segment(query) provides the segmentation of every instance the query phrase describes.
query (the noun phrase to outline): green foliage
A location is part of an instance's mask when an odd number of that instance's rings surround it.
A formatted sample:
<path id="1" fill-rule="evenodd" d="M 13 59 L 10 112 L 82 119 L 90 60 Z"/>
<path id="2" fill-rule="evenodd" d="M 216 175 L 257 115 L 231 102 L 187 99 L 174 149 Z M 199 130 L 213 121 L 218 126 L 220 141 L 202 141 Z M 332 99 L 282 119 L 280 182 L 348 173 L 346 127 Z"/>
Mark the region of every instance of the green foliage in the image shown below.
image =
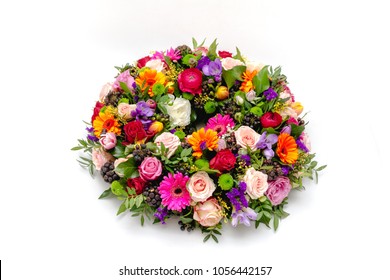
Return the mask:
<path id="1" fill-rule="evenodd" d="M 115 172 L 119 173 L 120 174 L 124 174 L 124 178 L 127 179 L 127 178 L 131 178 L 134 173 L 138 171 L 138 167 L 135 162 L 134 158 L 130 157 L 127 161 L 121 163 L 115 168 Z"/>
<path id="2" fill-rule="evenodd" d="M 78 139 L 79 144 L 71 149 L 72 151 L 83 150 L 84 153 L 91 153 L 93 148 L 98 147 L 100 146 L 95 142 L 89 139 L 83 140 L 85 139 Z"/>
<path id="3" fill-rule="evenodd" d="M 245 61 L 242 56 L 240 50 L 239 51 L 238 47 L 236 47 L 236 55 L 232 57 L 235 59 L 237 59 L 244 63 L 245 63 Z"/>
<path id="4" fill-rule="evenodd" d="M 102 199 L 108 197 L 112 195 L 111 188 L 111 187 L 107 189 L 99 196 L 98 200 L 99 199 Z"/>
<path id="5" fill-rule="evenodd" d="M 258 95 L 265 91 L 266 90 L 270 87 L 270 81 L 268 76 L 269 74 L 268 70 L 268 66 L 264 66 L 257 74 L 253 79 L 253 84 L 255 88 L 255 90 L 257 94 Z"/>
<path id="6" fill-rule="evenodd" d="M 298 126 L 300 125 L 291 124 L 291 134 L 289 134 L 295 138 L 297 138 L 301 135 L 305 128 L 305 126 Z"/>
<path id="7" fill-rule="evenodd" d="M 222 75 L 229 89 L 235 84 L 236 80 L 240 81 L 244 80 L 242 78 L 242 73 L 245 71 L 246 67 L 247 66 L 239 65 L 241 66 L 236 66 L 229 70 L 223 70 Z"/>
<path id="8" fill-rule="evenodd" d="M 217 57 L 217 45 L 218 47 L 217 39 L 215 39 L 211 44 L 209 47 L 208 53 L 207 54 L 210 59 L 213 60 Z"/>
<path id="9" fill-rule="evenodd" d="M 211 237 L 217 244 L 219 242 L 217 236 L 217 235 L 221 235 L 221 232 L 219 231 L 222 227 L 222 225 L 220 223 L 215 226 L 206 228 L 205 227 L 201 227 L 202 233 L 205 234 L 205 238 L 204 236 L 203 242 L 207 242 Z"/>

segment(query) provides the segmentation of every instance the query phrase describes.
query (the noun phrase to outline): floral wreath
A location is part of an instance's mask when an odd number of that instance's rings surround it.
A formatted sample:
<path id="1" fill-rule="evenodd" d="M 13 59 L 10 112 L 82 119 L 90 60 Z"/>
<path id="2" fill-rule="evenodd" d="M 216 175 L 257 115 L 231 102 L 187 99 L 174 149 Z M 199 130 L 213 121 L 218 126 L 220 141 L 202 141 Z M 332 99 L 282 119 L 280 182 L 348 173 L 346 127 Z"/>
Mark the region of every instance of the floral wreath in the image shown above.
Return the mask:
<path id="1" fill-rule="evenodd" d="M 317 167 L 305 128 L 306 122 L 300 116 L 304 107 L 297 101 L 287 85 L 286 76 L 281 73 L 281 69 L 253 63 L 243 58 L 237 47 L 235 55 L 227 51 L 217 51 L 216 39 L 208 48 L 193 39 L 193 48 L 184 45 L 164 51 L 157 51 L 130 64 L 116 68 L 119 72 L 114 82 L 104 85 L 94 108 L 86 139 L 79 139 L 79 144 L 71 150 L 83 150 L 88 156 L 81 156 L 79 162 L 93 174 L 96 169 L 110 186 L 99 198 L 114 196 L 123 201 L 118 210 L 118 215 L 126 211 L 132 212 L 134 216 L 140 216 L 142 226 L 146 217 L 164 225 L 168 219 L 178 215 L 180 229 L 190 231 L 198 227 L 205 235 L 204 242 L 211 237 L 217 242 L 223 224 L 230 223 L 235 227 L 240 224 L 247 226 L 265 224 L 268 228 L 272 219 L 274 230 L 278 228 L 280 219 L 289 215 L 284 210 L 291 189 L 303 189 L 302 178 L 318 179 L 318 172 L 326 166 Z"/>

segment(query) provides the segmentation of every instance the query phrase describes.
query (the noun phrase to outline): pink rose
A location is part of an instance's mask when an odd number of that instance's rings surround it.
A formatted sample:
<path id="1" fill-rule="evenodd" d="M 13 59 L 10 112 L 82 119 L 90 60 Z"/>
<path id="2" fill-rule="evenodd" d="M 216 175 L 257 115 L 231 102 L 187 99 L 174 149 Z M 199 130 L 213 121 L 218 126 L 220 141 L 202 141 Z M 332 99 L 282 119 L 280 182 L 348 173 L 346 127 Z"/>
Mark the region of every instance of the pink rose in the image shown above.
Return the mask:
<path id="1" fill-rule="evenodd" d="M 100 171 L 102 167 L 106 162 L 110 161 L 114 161 L 115 158 L 109 153 L 105 151 L 102 149 L 98 149 L 94 148 L 92 151 L 92 160 L 96 170 L 99 171 Z"/>
<path id="2" fill-rule="evenodd" d="M 112 84 L 110 83 L 106 83 L 102 88 L 99 96 L 99 100 L 100 102 L 104 102 L 104 100 L 107 94 L 111 91 L 112 91 Z"/>
<path id="3" fill-rule="evenodd" d="M 164 63 L 159 59 L 151 59 L 153 60 L 149 60 L 145 65 L 145 67 L 147 67 L 151 69 L 156 70 L 158 72 L 162 72 L 162 71 L 164 68 Z"/>
<path id="4" fill-rule="evenodd" d="M 257 199 L 264 195 L 268 187 L 268 183 L 267 180 L 268 176 L 265 174 L 261 172 L 256 170 L 252 167 L 248 169 L 247 170 L 243 179 L 243 180 L 247 185 L 246 193 L 253 199 Z"/>
<path id="5" fill-rule="evenodd" d="M 125 119 L 126 120 L 128 120 L 132 118 L 131 113 L 136 110 L 136 104 L 134 104 L 120 103 L 118 106 L 118 112 L 119 116 Z"/>
<path id="6" fill-rule="evenodd" d="M 206 56 L 208 52 L 208 48 L 206 47 L 205 47 L 201 46 L 203 47 L 198 47 L 195 49 L 194 50 L 195 53 L 200 53 L 204 56 Z"/>
<path id="7" fill-rule="evenodd" d="M 153 157 L 145 157 L 138 169 L 140 174 L 140 177 L 145 181 L 152 181 L 156 179 L 161 175 L 162 171 L 162 165 L 160 161 L 157 158 Z"/>
<path id="8" fill-rule="evenodd" d="M 252 150 L 257 150 L 256 144 L 257 144 L 260 138 L 260 134 L 259 134 L 251 128 L 247 126 L 241 126 L 236 132 L 235 130 L 235 135 L 236 141 L 238 145 L 244 148 L 247 148 L 247 146 Z"/>
<path id="9" fill-rule="evenodd" d="M 268 186 L 268 190 L 266 191 L 266 195 L 271 202 L 274 206 L 279 205 L 288 195 L 292 187 L 290 181 L 287 177 L 281 176 L 282 177 L 278 177 L 275 181 L 270 181 Z"/>
<path id="10" fill-rule="evenodd" d="M 108 132 L 108 133 L 101 135 L 101 137 L 99 141 L 102 146 L 107 150 L 109 150 L 115 147 L 117 142 L 116 136 L 115 133 L 111 132 Z"/>
<path id="11" fill-rule="evenodd" d="M 154 142 L 158 145 L 157 146 L 161 147 L 161 144 L 162 142 L 166 149 L 168 149 L 167 156 L 167 158 L 170 158 L 175 152 L 181 143 L 179 137 L 171 133 L 168 132 L 164 132 L 157 137 L 156 138 Z"/>
<path id="12" fill-rule="evenodd" d="M 187 189 L 190 193 L 192 200 L 196 202 L 202 202 L 206 201 L 209 197 L 211 197 L 216 188 L 214 183 L 213 181 L 205 171 L 199 171 L 192 175 L 190 179 L 187 183 Z"/>
<path id="13" fill-rule="evenodd" d="M 215 198 L 212 198 L 202 203 L 203 202 L 201 202 L 195 205 L 193 219 L 199 222 L 202 226 L 209 227 L 214 226 L 218 224 L 222 218 L 222 209 Z"/>
<path id="14" fill-rule="evenodd" d="M 237 59 L 234 59 L 230 57 L 225 58 L 221 59 L 222 66 L 224 70 L 229 70 L 235 67 L 236 66 L 243 65 L 245 64 L 241 61 Z"/>
<path id="15" fill-rule="evenodd" d="M 135 84 L 134 78 L 131 76 L 129 70 L 127 70 L 118 75 L 118 76 L 112 86 L 115 91 L 122 91 L 122 89 L 120 85 L 120 81 L 121 82 L 125 83 L 130 90 L 134 89 L 133 88 L 133 84 Z"/>

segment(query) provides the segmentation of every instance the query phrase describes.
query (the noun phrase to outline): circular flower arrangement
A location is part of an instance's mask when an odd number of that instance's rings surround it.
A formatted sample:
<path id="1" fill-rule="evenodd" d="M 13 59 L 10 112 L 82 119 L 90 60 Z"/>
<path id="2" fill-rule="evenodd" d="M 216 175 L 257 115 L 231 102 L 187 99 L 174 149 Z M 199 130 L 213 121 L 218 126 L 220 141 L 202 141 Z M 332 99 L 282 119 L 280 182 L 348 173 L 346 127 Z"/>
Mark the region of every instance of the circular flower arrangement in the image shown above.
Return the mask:
<path id="1" fill-rule="evenodd" d="M 96 169 L 110 186 L 99 198 L 114 196 L 123 201 L 117 214 L 128 211 L 141 218 L 141 225 L 148 218 L 162 224 L 174 216 L 178 216 L 180 229 L 190 231 L 198 227 L 205 235 L 205 242 L 211 237 L 216 241 L 223 224 L 230 223 L 235 227 L 241 224 L 249 227 L 253 222 L 256 228 L 261 224 L 269 225 L 271 221 L 276 231 L 280 220 L 288 215 L 284 210 L 290 190 L 303 188 L 302 179 L 306 177 L 312 178 L 326 166 L 318 167 L 310 148 L 310 142 L 305 129 L 305 121 L 300 116 L 304 107 L 295 98 L 287 85 L 286 76 L 282 74 L 280 67 L 274 68 L 245 61 L 237 48 L 235 55 L 227 51 L 217 51 L 216 40 L 208 48 L 193 40 L 194 48 L 184 45 L 164 51 L 158 51 L 131 64 L 116 68 L 119 72 L 114 81 L 103 86 L 93 112 L 86 139 L 80 139 L 78 145 L 72 150 L 82 150 L 89 155 L 80 157 L 79 162 L 93 174 Z"/>

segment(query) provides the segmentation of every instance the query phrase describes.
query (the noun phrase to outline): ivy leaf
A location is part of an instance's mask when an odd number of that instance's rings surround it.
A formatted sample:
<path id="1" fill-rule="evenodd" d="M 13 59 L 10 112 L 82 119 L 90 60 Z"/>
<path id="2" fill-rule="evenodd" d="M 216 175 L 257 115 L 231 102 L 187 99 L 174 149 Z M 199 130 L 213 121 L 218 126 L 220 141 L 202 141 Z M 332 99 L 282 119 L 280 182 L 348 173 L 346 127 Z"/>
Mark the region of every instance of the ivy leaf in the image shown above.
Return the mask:
<path id="1" fill-rule="evenodd" d="M 253 84 L 255 88 L 256 93 L 259 95 L 270 87 L 270 82 L 268 76 L 269 72 L 268 71 L 268 66 L 264 66 L 253 79 Z"/>

